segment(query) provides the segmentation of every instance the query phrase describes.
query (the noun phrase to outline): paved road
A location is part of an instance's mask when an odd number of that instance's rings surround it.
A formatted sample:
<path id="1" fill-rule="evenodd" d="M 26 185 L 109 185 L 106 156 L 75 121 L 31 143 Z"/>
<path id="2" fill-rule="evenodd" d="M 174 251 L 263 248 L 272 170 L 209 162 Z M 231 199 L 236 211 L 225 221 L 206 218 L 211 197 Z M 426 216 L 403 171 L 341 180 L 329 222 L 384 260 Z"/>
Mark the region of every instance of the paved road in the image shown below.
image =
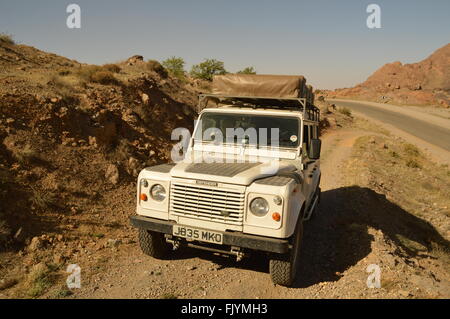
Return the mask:
<path id="1" fill-rule="evenodd" d="M 387 110 L 383 108 L 367 104 L 363 102 L 335 101 L 331 101 L 338 106 L 350 108 L 350 109 L 367 116 L 394 126 L 408 133 L 425 141 L 448 151 L 450 151 L 450 127 L 446 128 L 441 126 L 435 125 L 426 121 L 423 121 L 398 112 Z"/>

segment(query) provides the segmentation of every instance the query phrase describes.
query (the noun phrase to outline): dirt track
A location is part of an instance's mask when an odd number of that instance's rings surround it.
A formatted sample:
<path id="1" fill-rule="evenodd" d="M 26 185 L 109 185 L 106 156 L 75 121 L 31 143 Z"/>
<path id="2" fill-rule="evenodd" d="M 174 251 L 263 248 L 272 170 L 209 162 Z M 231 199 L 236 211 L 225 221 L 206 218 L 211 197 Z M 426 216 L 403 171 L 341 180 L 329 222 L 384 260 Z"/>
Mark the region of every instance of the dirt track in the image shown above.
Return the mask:
<path id="1" fill-rule="evenodd" d="M 265 255 L 255 255 L 237 264 L 233 259 L 193 250 L 178 251 L 172 260 L 158 260 L 142 255 L 136 244 L 121 248 L 114 259 L 109 261 L 104 272 L 94 275 L 75 296 L 83 298 L 166 298 L 175 296 L 181 298 L 283 298 L 356 297 L 375 296 L 381 292 L 366 288 L 365 282 L 368 275 L 365 270 L 368 264 L 362 260 L 370 253 L 370 242 L 359 243 L 360 247 L 355 250 L 353 245 L 341 246 L 341 232 L 333 223 L 335 215 L 345 209 L 345 199 L 341 186 L 342 174 L 339 169 L 350 154 L 354 141 L 364 133 L 357 131 L 341 130 L 323 137 L 324 144 L 322 166 L 323 173 L 322 186 L 323 194 L 319 214 L 306 224 L 302 256 L 301 275 L 294 288 L 284 288 L 273 284 L 268 273 L 268 263 Z"/>

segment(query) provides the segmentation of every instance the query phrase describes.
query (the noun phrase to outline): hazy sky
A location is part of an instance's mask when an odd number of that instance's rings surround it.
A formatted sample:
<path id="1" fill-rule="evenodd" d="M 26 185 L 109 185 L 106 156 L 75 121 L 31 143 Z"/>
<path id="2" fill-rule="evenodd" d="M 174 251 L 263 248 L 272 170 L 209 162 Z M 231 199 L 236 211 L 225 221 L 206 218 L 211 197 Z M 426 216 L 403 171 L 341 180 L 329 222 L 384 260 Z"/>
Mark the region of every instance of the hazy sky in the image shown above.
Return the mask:
<path id="1" fill-rule="evenodd" d="M 450 42 L 450 0 L 417 1 L 413 0 L 364 0 L 254 1 L 212 0 L 156 1 L 74 0 L 70 1 L 42 0 L 38 1 L 0 0 L 0 31 L 12 34 L 17 42 L 30 45 L 84 62 L 98 64 L 122 60 L 135 54 L 143 55 L 147 59 L 162 60 L 173 55 L 183 57 L 188 68 L 206 58 L 215 58 L 225 62 L 227 71 L 234 72 L 247 66 L 254 66 L 259 73 L 288 74 L 302 74 L 315 86 L 321 88 L 349 87 L 364 81 L 372 72 L 387 62 L 400 61 L 406 63 L 416 62 L 425 58 L 435 50 Z M 366 6 L 372 3 L 380 4 L 382 28 L 370 30 L 366 25 Z M 68 29 L 66 25 L 66 8 L 71 2 L 81 6 L 81 29 Z"/>

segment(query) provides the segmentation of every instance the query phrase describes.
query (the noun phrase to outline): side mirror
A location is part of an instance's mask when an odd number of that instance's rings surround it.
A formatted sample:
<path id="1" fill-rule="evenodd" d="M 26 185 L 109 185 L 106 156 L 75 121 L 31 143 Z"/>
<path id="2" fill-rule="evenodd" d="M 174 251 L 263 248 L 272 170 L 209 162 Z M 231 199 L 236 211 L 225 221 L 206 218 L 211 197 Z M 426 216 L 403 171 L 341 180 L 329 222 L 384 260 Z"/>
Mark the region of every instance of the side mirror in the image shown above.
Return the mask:
<path id="1" fill-rule="evenodd" d="M 321 146 L 321 140 L 319 139 L 311 139 L 310 143 L 310 147 L 308 157 L 311 159 L 316 160 L 320 158 Z"/>

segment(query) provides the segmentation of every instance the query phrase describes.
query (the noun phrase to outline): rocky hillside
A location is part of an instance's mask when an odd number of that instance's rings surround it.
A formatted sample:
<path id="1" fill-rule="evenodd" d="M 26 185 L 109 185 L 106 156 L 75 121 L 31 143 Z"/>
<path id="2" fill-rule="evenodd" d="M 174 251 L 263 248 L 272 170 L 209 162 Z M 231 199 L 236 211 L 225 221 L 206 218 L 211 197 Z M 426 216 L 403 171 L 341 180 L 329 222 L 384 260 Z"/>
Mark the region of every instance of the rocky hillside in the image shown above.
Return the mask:
<path id="1" fill-rule="evenodd" d="M 157 61 L 146 61 L 140 56 L 135 56 L 123 62 L 101 66 L 88 65 L 27 46 L 0 40 L 0 251 L 14 251 L 30 244 L 34 237 L 35 245 L 51 244 L 50 238 L 70 237 L 84 226 L 83 234 L 95 234 L 101 232 L 93 226 L 99 224 L 105 233 L 119 218 L 123 224 L 133 208 L 135 187 L 134 182 L 138 172 L 144 166 L 170 160 L 171 130 L 177 127 L 192 128 L 197 98 L 197 94 L 194 87 L 171 77 Z M 44 233 L 45 239 L 39 239 Z"/>
<path id="2" fill-rule="evenodd" d="M 369 100 L 384 103 L 391 103 L 413 105 L 438 105 L 446 107 L 450 107 L 450 44 L 439 49 L 423 61 L 411 64 L 403 64 L 400 62 L 388 63 L 379 69 L 364 82 L 352 88 L 338 89 L 334 91 L 325 92 L 328 97 L 333 98 L 353 98 Z"/>

